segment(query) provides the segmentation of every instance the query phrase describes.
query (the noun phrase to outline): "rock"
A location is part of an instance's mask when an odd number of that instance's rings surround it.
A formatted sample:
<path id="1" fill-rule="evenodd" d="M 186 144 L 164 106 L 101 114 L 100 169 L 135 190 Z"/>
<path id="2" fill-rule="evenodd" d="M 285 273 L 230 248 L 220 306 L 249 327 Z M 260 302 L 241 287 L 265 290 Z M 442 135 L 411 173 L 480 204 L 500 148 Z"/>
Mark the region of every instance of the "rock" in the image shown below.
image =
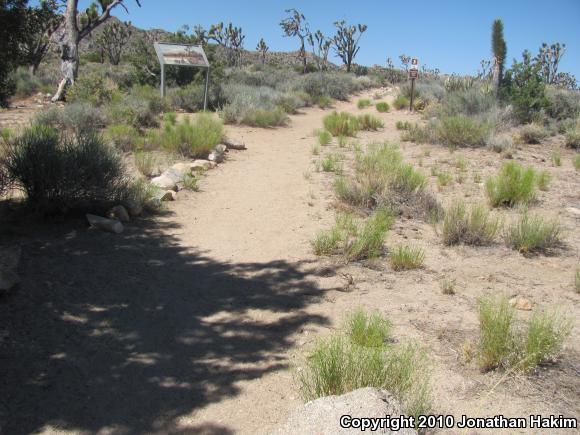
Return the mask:
<path id="1" fill-rule="evenodd" d="M 192 172 L 196 172 L 210 169 L 215 166 L 211 166 L 215 163 L 207 160 L 195 160 L 194 162 L 190 163 L 190 168 Z"/>
<path id="2" fill-rule="evenodd" d="M 171 172 L 175 174 L 180 176 L 180 180 L 178 181 L 181 181 L 185 175 L 187 175 L 191 174 L 192 170 L 192 163 L 184 163 L 180 162 L 182 163 L 177 163 L 175 164 L 170 168 Z"/>
<path id="3" fill-rule="evenodd" d="M 122 224 L 119 220 L 114 219 L 110 219 L 95 215 L 87 214 L 86 217 L 90 225 L 95 228 L 99 229 L 103 231 L 119 234 L 123 232 L 124 228 Z"/>
<path id="4" fill-rule="evenodd" d="M 286 422 L 271 434 L 274 435 L 308 435 L 312 434 L 323 435 L 337 435 L 371 433 L 370 429 L 363 433 L 360 429 L 340 428 L 340 419 L 344 414 L 353 417 L 367 417 L 383 418 L 387 416 L 396 417 L 401 415 L 400 405 L 396 401 L 389 393 L 383 390 L 378 390 L 369 387 L 356 390 L 340 396 L 328 396 L 307 403 L 292 413 Z M 401 429 L 397 432 L 386 429 L 380 429 L 378 433 L 387 434 L 412 435 L 418 433 L 413 429 Z"/>
<path id="5" fill-rule="evenodd" d="M 221 163 L 225 158 L 225 153 L 227 149 L 227 147 L 226 146 L 222 144 L 218 144 L 210 154 L 209 153 L 208 159 L 209 161 L 213 161 L 217 163 Z"/>
<path id="6" fill-rule="evenodd" d="M 567 207 L 566 210 L 567 211 L 572 214 L 576 216 L 576 217 L 580 217 L 580 209 L 575 207 Z"/>
<path id="7" fill-rule="evenodd" d="M 149 211 L 154 212 L 158 211 L 162 206 L 162 202 L 160 198 L 156 197 L 149 199 L 145 204 L 145 209 Z"/>
<path id="8" fill-rule="evenodd" d="M 222 140 L 222 144 L 226 146 L 228 150 L 229 149 L 242 150 L 247 150 L 246 145 L 242 142 L 237 140 L 233 140 L 228 138 L 226 138 Z"/>
<path id="9" fill-rule="evenodd" d="M 128 222 L 130 221 L 130 217 L 128 212 L 126 208 L 122 205 L 117 205 L 111 209 L 109 218 L 110 217 L 115 218 L 122 222 Z"/>
<path id="10" fill-rule="evenodd" d="M 20 281 L 20 279 L 17 273 L 17 268 L 20 261 L 21 253 L 21 248 L 18 246 L 12 246 L 10 247 L 0 247 L 0 291 L 6 292 L 14 288 Z"/>
<path id="11" fill-rule="evenodd" d="M 152 184 L 164 190 L 177 190 L 176 181 L 175 181 L 164 173 L 163 174 L 157 177 L 156 177 L 151 180 L 151 184 Z"/>
<path id="12" fill-rule="evenodd" d="M 127 209 L 131 217 L 137 217 L 141 215 L 143 211 L 143 206 L 138 201 L 132 200 L 127 202 Z"/>
<path id="13" fill-rule="evenodd" d="M 176 192 L 172 190 L 168 190 L 164 192 L 163 192 L 161 197 L 160 198 L 161 201 L 175 201 L 176 199 Z"/>
<path id="14" fill-rule="evenodd" d="M 519 296 L 510 299 L 509 302 L 511 306 L 519 310 L 529 311 L 532 310 L 532 303 L 529 299 Z"/>

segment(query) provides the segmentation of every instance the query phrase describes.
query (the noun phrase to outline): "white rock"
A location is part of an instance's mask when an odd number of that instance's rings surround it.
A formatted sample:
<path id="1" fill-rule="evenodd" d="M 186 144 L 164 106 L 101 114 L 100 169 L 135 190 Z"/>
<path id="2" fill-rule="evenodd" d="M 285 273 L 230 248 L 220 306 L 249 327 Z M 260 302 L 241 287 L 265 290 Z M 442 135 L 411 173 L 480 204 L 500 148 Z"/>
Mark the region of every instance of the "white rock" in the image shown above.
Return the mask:
<path id="1" fill-rule="evenodd" d="M 87 214 L 86 217 L 90 225 L 95 228 L 99 229 L 103 231 L 119 234 L 123 232 L 124 228 L 122 224 L 119 220 L 114 219 L 110 219 L 95 215 Z"/>
<path id="2" fill-rule="evenodd" d="M 113 207 L 110 212 L 110 217 L 115 218 L 122 222 L 128 222 L 130 221 L 130 217 L 128 212 L 126 208 L 122 205 L 118 205 L 114 207 Z"/>
<path id="3" fill-rule="evenodd" d="M 323 435 L 339 435 L 369 433 L 370 429 L 363 433 L 360 429 L 347 429 L 340 427 L 340 418 L 344 415 L 349 415 L 353 417 L 368 417 L 383 418 L 388 415 L 394 418 L 401 415 L 400 405 L 396 401 L 387 391 L 370 388 L 364 388 L 339 396 L 328 396 L 307 403 L 292 413 L 286 422 L 271 434 L 276 435 L 308 435 L 312 434 Z M 380 434 L 417 435 L 415 429 L 401 429 L 397 432 L 386 429 L 381 429 Z"/>
<path id="4" fill-rule="evenodd" d="M 164 190 L 176 190 L 177 188 L 176 183 L 177 185 L 177 181 L 175 181 L 164 173 L 163 174 L 159 176 L 154 178 L 151 180 L 151 184 L 152 184 L 159 187 Z"/>

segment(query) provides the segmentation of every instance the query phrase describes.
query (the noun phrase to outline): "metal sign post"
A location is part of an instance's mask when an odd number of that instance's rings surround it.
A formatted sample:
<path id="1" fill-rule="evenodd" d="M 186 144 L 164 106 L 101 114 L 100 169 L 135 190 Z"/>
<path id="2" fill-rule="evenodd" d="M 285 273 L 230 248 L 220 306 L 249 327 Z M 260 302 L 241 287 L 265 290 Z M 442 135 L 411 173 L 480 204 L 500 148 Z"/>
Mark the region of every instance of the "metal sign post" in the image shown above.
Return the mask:
<path id="1" fill-rule="evenodd" d="M 410 105 L 409 109 L 411 113 L 413 111 L 414 95 L 414 87 L 415 81 L 418 77 L 418 59 L 416 58 L 412 58 L 411 65 L 411 67 L 409 71 L 409 77 L 411 80 L 411 90 Z"/>
<path id="2" fill-rule="evenodd" d="M 209 74 L 210 66 L 206 55 L 202 47 L 193 45 L 171 43 L 155 42 L 154 46 L 161 68 L 161 81 L 160 86 L 161 96 L 165 97 L 165 65 L 171 65 L 202 68 L 206 70 L 204 98 L 204 111 L 207 110 L 207 101 L 209 82 Z"/>

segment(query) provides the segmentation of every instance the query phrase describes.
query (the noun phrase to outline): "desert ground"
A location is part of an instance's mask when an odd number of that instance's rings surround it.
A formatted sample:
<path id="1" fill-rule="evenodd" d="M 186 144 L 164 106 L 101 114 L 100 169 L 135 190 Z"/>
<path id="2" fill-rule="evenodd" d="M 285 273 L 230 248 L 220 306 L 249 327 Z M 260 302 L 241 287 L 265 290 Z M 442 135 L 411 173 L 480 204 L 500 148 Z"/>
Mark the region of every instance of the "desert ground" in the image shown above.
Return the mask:
<path id="1" fill-rule="evenodd" d="M 571 164 L 573 153 L 555 138 L 542 145 L 519 146 L 513 158 L 551 173 L 550 190 L 541 193 L 532 211 L 558 218 L 565 228 L 566 246 L 551 255 L 525 256 L 498 243 L 488 247 L 444 247 L 434 225 L 408 216 L 399 216 L 387 239 L 387 248 L 405 241 L 426 249 L 425 268 L 406 272 L 393 272 L 384 258 L 370 262 L 345 264 L 341 258 L 315 257 L 310 242 L 317 233 L 333 224 L 337 202 L 332 186 L 335 174 L 316 171 L 315 162 L 328 153 L 343 153 L 345 172 L 353 166 L 354 150 L 337 146 L 336 139 L 317 156 L 312 156 L 313 134 L 329 111 L 311 107 L 291 117 L 289 127 L 272 129 L 227 126 L 227 134 L 246 142 L 247 151 L 229 151 L 227 161 L 202 179 L 200 192 L 184 192 L 159 215 L 133 221 L 120 236 L 87 229 L 85 218 L 39 223 L 31 219 L 15 219 L 2 223 L 1 242 L 22 246 L 21 285 L 0 304 L 1 342 L 0 426 L 6 434 L 43 433 L 88 433 L 111 434 L 152 433 L 246 434 L 269 433 L 303 402 L 295 377 L 314 341 L 338 329 L 345 315 L 358 307 L 380 312 L 393 322 L 395 340 L 415 339 L 428 349 L 433 371 L 434 414 L 519 417 L 532 414 L 580 416 L 580 295 L 574 291 L 573 276 L 580 259 L 580 175 Z M 478 334 L 477 298 L 494 292 L 527 298 L 535 309 L 555 307 L 572 318 L 574 328 L 558 360 L 525 377 L 501 371 L 484 373 L 465 356 Z M 458 197 L 468 202 L 485 201 L 483 180 L 499 168 L 505 159 L 488 149 L 459 149 L 453 153 L 441 146 L 402 142 L 404 157 L 428 176 L 433 165 L 459 175 L 455 162 L 461 155 L 467 162 L 462 181 L 438 188 L 436 177 L 429 177 L 431 189 L 443 205 Z M 399 141 L 396 120 L 422 122 L 419 115 L 397 110 L 377 114 L 374 107 L 358 110 L 356 100 L 378 92 L 373 90 L 334 105 L 338 111 L 375 114 L 386 123 L 379 132 L 360 132 L 355 140 L 362 145 L 375 141 Z M 456 295 L 443 295 L 439 286 L 442 279 L 456 280 Z M 564 165 L 552 166 L 550 155 L 558 148 Z M 497 213 L 508 223 L 517 211 L 500 209 Z M 388 101 L 395 91 L 381 90 Z M 517 311 L 524 319 L 531 312 Z"/>

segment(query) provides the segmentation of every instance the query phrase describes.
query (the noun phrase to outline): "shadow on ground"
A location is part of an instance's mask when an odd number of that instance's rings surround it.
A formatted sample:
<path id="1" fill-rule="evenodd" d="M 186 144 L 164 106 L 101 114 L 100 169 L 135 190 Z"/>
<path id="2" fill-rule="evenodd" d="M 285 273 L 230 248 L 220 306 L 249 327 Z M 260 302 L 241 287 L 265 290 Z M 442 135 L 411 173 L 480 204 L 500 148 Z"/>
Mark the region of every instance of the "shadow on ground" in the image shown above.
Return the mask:
<path id="1" fill-rule="evenodd" d="M 169 233 L 174 229 L 169 224 L 151 220 L 130 226 L 122 236 L 88 231 L 83 223 L 54 225 L 34 230 L 35 234 L 17 237 L 24 247 L 20 270 L 23 281 L 17 291 L 0 299 L 0 433 L 21 434 L 40 430 L 48 425 L 65 430 L 75 430 L 92 433 L 102 430 L 117 433 L 179 433 L 173 425 L 175 418 L 238 393 L 236 382 L 255 378 L 288 367 L 282 353 L 291 343 L 290 336 L 309 323 L 326 323 L 325 318 L 306 314 L 304 309 L 322 295 L 309 275 L 309 265 L 283 262 L 231 264 L 218 263 L 204 253 L 182 247 Z M 270 310 L 280 314 L 270 323 L 259 322 L 248 314 L 248 310 Z M 218 426 L 198 426 L 187 433 L 230 433 L 230 428 Z M 238 367 L 250 363 L 253 368 Z"/>

